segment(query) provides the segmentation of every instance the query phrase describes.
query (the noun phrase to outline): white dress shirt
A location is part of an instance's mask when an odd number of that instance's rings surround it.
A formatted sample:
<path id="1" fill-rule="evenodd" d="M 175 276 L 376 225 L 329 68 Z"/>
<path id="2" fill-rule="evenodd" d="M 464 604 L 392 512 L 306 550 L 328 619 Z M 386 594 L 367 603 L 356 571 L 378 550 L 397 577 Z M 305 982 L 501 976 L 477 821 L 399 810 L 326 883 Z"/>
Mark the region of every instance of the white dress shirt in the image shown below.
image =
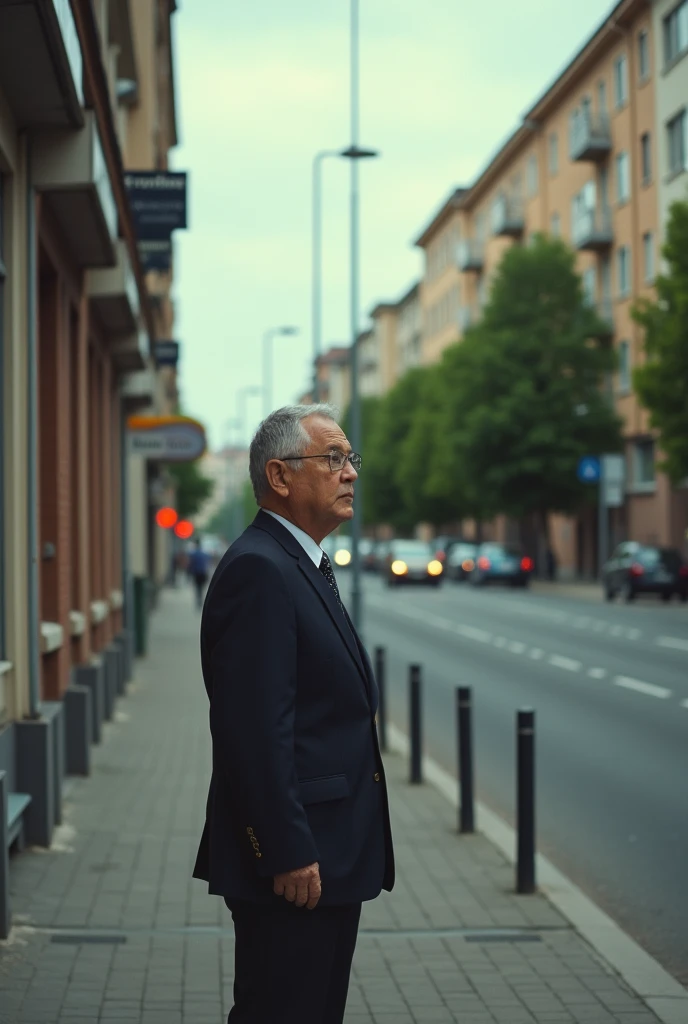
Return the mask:
<path id="1" fill-rule="evenodd" d="M 319 569 L 323 554 L 322 548 L 315 542 L 313 538 L 292 523 L 281 516 L 267 509 L 262 509 L 265 513 L 271 516 L 284 526 L 294 537 L 298 542 L 313 562 Z"/>

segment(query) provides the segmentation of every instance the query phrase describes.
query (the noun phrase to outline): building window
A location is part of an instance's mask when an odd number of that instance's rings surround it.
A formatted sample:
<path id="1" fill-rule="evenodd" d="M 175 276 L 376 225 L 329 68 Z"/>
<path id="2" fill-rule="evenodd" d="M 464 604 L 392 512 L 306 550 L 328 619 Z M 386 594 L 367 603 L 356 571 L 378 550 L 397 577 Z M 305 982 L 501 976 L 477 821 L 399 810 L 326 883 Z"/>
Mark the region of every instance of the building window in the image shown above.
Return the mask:
<path id="1" fill-rule="evenodd" d="M 655 446 L 654 441 L 649 440 L 635 442 L 633 450 L 633 481 L 636 486 L 646 487 L 655 483 Z"/>
<path id="2" fill-rule="evenodd" d="M 538 189 L 538 169 L 537 158 L 534 154 L 529 157 L 527 168 L 527 188 L 529 197 L 533 197 L 537 195 Z"/>
<path id="3" fill-rule="evenodd" d="M 550 232 L 552 236 L 556 238 L 561 236 L 561 225 L 560 216 L 558 212 L 556 212 L 551 215 L 550 222 Z"/>
<path id="4" fill-rule="evenodd" d="M 603 115 L 607 113 L 607 88 L 605 80 L 600 80 L 598 84 L 598 107 L 599 113 Z"/>
<path id="5" fill-rule="evenodd" d="M 631 391 L 631 374 L 630 351 L 630 345 L 628 341 L 624 340 L 619 343 L 618 357 L 619 392 L 626 394 Z"/>
<path id="6" fill-rule="evenodd" d="M 665 63 L 670 64 L 688 51 L 688 0 L 683 0 L 664 20 L 664 49 Z"/>
<path id="7" fill-rule="evenodd" d="M 549 137 L 549 169 L 550 175 L 556 175 L 558 172 L 558 137 L 556 133 L 552 133 Z"/>
<path id="8" fill-rule="evenodd" d="M 641 135 L 640 143 L 641 145 L 641 162 L 642 182 L 644 186 L 650 183 L 652 176 L 651 138 L 650 132 L 646 132 Z"/>
<path id="9" fill-rule="evenodd" d="M 638 65 L 640 82 L 643 82 L 649 78 L 650 72 L 650 60 L 648 36 L 646 31 L 641 31 L 638 36 Z"/>
<path id="10" fill-rule="evenodd" d="M 594 266 L 585 270 L 582 276 L 582 283 L 583 297 L 584 301 L 587 306 L 593 306 L 596 300 L 597 284 L 597 276 L 596 269 Z"/>
<path id="11" fill-rule="evenodd" d="M 643 234 L 643 265 L 644 279 L 645 283 L 651 283 L 654 279 L 655 269 L 654 237 L 652 232 L 647 232 Z"/>
<path id="12" fill-rule="evenodd" d="M 627 64 L 627 59 L 625 53 L 618 57 L 614 63 L 614 98 L 616 109 L 620 108 L 626 104 L 628 97 Z"/>
<path id="13" fill-rule="evenodd" d="M 625 297 L 630 293 L 631 283 L 631 255 L 629 246 L 626 245 L 619 248 L 617 256 L 618 292 L 619 297 Z"/>
<path id="14" fill-rule="evenodd" d="M 628 200 L 630 196 L 630 170 L 628 153 L 624 152 L 617 155 L 615 163 L 616 165 L 616 183 L 617 199 L 620 203 Z"/>
<path id="15" fill-rule="evenodd" d="M 4 437 L 5 415 L 3 403 L 4 355 L 4 339 L 3 335 L 4 321 L 4 290 L 6 275 L 6 268 L 4 260 L 5 252 L 4 178 L 0 173 L 0 660 L 4 660 L 5 650 L 5 591 L 6 579 L 4 551 L 5 526 L 4 519 L 4 446 L 1 439 Z"/>
<path id="16" fill-rule="evenodd" d="M 677 174 L 687 169 L 688 139 L 688 118 L 685 109 L 667 123 L 668 154 L 669 174 Z"/>

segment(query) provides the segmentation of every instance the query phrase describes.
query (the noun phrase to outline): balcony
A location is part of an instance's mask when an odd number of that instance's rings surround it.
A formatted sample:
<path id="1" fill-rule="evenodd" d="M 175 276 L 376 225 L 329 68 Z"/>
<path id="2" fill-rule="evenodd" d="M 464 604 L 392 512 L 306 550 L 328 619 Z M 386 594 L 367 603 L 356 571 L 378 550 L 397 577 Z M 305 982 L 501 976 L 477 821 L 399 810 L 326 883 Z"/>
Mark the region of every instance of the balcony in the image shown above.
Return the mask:
<path id="1" fill-rule="evenodd" d="M 482 271 L 484 266 L 484 247 L 483 243 L 474 239 L 467 239 L 459 241 L 457 252 L 457 262 L 458 266 L 461 271 Z"/>
<path id="2" fill-rule="evenodd" d="M 70 240 L 73 258 L 78 265 L 84 267 L 112 267 L 115 263 L 115 244 L 118 219 L 117 208 L 93 112 L 87 111 L 84 127 L 79 131 L 45 133 L 36 138 L 33 153 L 33 184 L 44 196 L 66 238 Z"/>
<path id="3" fill-rule="evenodd" d="M 156 378 L 152 369 L 148 368 L 127 374 L 123 379 L 121 387 L 121 395 L 127 411 L 129 413 L 149 407 L 154 401 L 156 393 Z"/>
<path id="4" fill-rule="evenodd" d="M 570 156 L 573 161 L 588 162 L 594 162 L 606 159 L 611 150 L 612 144 L 609 118 L 607 114 L 585 114 L 581 113 L 572 124 L 570 144 Z"/>
<path id="5" fill-rule="evenodd" d="M 150 356 L 150 346 L 148 334 L 145 329 L 138 329 L 124 337 L 118 338 L 111 347 L 112 358 L 118 370 L 122 372 L 131 373 L 145 370 Z"/>
<path id="6" fill-rule="evenodd" d="M 572 227 L 572 236 L 574 247 L 580 251 L 604 252 L 609 249 L 613 243 L 613 233 L 611 212 L 609 208 L 590 209 L 579 215 L 574 221 Z"/>
<path id="7" fill-rule="evenodd" d="M 595 336 L 602 340 L 607 340 L 613 338 L 614 330 L 613 304 L 610 297 L 605 297 L 595 300 L 586 299 L 586 303 L 597 315 L 599 322 L 599 326 Z"/>
<path id="8" fill-rule="evenodd" d="M 525 221 L 522 201 L 514 196 L 501 195 L 495 201 L 492 208 L 491 220 L 493 235 L 517 238 L 522 236 L 525 226 Z"/>
<path id="9" fill-rule="evenodd" d="M 19 129 L 76 128 L 83 124 L 83 75 L 81 47 L 69 0 L 0 0 L 0 85 L 15 116 Z"/>
<path id="10" fill-rule="evenodd" d="M 87 272 L 87 291 L 92 307 L 106 332 L 113 335 L 129 334 L 137 329 L 140 308 L 138 288 L 125 242 L 121 239 L 116 240 L 116 265 L 111 268 L 95 269 Z"/>

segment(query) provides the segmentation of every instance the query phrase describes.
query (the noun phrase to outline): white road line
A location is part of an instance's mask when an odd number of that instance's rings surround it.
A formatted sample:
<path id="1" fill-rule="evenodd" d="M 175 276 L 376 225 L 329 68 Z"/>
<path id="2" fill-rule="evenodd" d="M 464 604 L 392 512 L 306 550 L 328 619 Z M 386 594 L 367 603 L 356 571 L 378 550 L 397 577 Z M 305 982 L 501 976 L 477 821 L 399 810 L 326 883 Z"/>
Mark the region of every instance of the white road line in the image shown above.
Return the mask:
<path id="1" fill-rule="evenodd" d="M 681 706 L 687 709 L 688 709 L 688 700 L 685 700 L 681 701 Z"/>
<path id="2" fill-rule="evenodd" d="M 495 647 L 502 648 L 506 647 L 507 642 L 506 638 L 502 637 L 496 637 L 493 642 Z"/>
<path id="3" fill-rule="evenodd" d="M 620 626 L 616 625 L 610 628 L 610 634 L 613 636 L 620 636 L 624 635 L 624 628 Z"/>
<path id="4" fill-rule="evenodd" d="M 526 644 L 519 641 L 510 641 L 507 646 L 508 650 L 513 653 L 520 654 L 524 653 L 526 649 Z"/>
<path id="5" fill-rule="evenodd" d="M 604 631 L 607 627 L 605 622 L 601 621 L 596 621 L 592 624 L 595 631 L 600 632 Z"/>
<path id="6" fill-rule="evenodd" d="M 688 640 L 667 636 L 661 636 L 656 638 L 657 645 L 665 648 L 684 651 L 688 652 Z"/>
<path id="7" fill-rule="evenodd" d="M 541 660 L 544 655 L 544 650 L 537 648 L 532 648 L 529 653 L 529 656 L 534 660 Z"/>
<path id="8" fill-rule="evenodd" d="M 492 639 L 492 634 L 485 630 L 467 625 L 463 624 L 454 625 L 454 631 L 468 639 L 472 639 L 484 643 L 489 643 Z"/>
<path id="9" fill-rule="evenodd" d="M 548 660 L 551 665 L 573 672 L 579 671 L 581 667 L 581 663 L 578 661 L 567 657 L 561 656 L 555 654 L 550 656 Z"/>
<path id="10" fill-rule="evenodd" d="M 661 699 L 668 699 L 672 694 L 671 690 L 638 680 L 631 677 L 623 676 L 617 676 L 613 681 L 615 685 L 630 690 Z"/>
<path id="11" fill-rule="evenodd" d="M 639 639 L 641 635 L 641 630 L 635 628 L 631 628 L 627 630 L 627 635 L 629 639 Z"/>
<path id="12" fill-rule="evenodd" d="M 606 677 L 607 673 L 605 669 L 598 667 L 594 667 L 589 669 L 587 673 L 589 677 L 596 679 L 602 679 Z"/>

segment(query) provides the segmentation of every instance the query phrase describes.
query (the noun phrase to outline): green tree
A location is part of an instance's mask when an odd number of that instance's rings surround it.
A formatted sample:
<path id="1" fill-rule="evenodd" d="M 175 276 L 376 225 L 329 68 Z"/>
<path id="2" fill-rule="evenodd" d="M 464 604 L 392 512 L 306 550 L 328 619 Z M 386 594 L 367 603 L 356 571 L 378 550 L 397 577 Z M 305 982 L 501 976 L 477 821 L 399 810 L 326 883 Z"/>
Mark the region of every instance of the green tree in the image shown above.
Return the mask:
<path id="1" fill-rule="evenodd" d="M 250 481 L 246 481 L 240 495 L 224 503 L 217 511 L 207 525 L 203 532 L 218 535 L 230 544 L 253 521 L 258 510 Z"/>
<path id="2" fill-rule="evenodd" d="M 548 542 L 547 523 L 550 512 L 574 513 L 587 498 L 585 487 L 576 480 L 577 463 L 582 456 L 621 448 L 620 422 L 603 390 L 603 382 L 615 365 L 613 350 L 602 340 L 606 333 L 594 310 L 585 303 L 573 252 L 560 241 L 537 236 L 531 246 L 510 248 L 499 266 L 481 323 L 468 331 L 462 342 L 446 351 L 438 374 L 438 407 L 427 492 L 450 499 L 461 512 L 485 519 L 501 512 L 518 519 L 535 518 L 543 547 Z"/>
<path id="3" fill-rule="evenodd" d="M 200 509 L 204 503 L 212 494 L 215 482 L 201 474 L 198 459 L 190 462 L 183 462 L 167 463 L 167 470 L 174 483 L 176 491 L 176 509 L 181 519 L 187 519 L 195 515 Z"/>
<path id="4" fill-rule="evenodd" d="M 660 432 L 664 460 L 660 464 L 675 485 L 688 476 L 688 202 L 674 202 L 670 208 L 663 255 L 668 265 L 668 273 L 656 277 L 657 302 L 644 300 L 635 305 L 633 317 L 645 330 L 645 349 L 647 361 L 634 372 L 634 386 L 641 402 L 649 410 L 651 426 Z"/>

